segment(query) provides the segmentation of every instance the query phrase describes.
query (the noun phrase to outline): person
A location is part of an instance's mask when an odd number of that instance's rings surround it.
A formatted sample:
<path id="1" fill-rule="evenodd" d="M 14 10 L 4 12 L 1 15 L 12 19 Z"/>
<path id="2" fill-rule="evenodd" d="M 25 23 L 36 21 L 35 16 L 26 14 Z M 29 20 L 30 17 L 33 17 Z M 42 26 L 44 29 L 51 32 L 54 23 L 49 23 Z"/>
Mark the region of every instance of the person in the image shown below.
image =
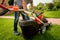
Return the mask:
<path id="1" fill-rule="evenodd" d="M 23 15 L 24 11 L 23 13 L 20 11 L 21 12 L 17 11 L 13 14 L 15 14 L 14 25 L 14 31 L 15 35 L 20 35 L 20 34 L 17 29 L 17 26 L 20 14 L 22 15 L 23 20 L 29 20 L 29 19 L 28 15 L 26 13 L 27 16 Z M 19 7 L 21 9 L 27 10 L 27 4 L 30 3 L 32 8 L 33 8 L 33 0 L 14 0 L 14 5 Z"/>

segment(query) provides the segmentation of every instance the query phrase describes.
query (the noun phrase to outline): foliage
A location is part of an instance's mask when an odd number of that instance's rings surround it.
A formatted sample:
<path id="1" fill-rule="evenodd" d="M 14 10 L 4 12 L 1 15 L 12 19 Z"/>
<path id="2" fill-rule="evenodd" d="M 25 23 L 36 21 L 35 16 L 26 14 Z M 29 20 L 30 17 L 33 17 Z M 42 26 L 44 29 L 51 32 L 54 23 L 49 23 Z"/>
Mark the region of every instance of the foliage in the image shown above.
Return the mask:
<path id="1" fill-rule="evenodd" d="M 44 4 L 40 3 L 35 7 L 36 9 L 37 10 L 44 10 Z"/>
<path id="2" fill-rule="evenodd" d="M 54 3 L 57 9 L 60 9 L 60 0 L 53 0 Z"/>
<path id="3" fill-rule="evenodd" d="M 52 10 L 54 8 L 54 4 L 52 3 L 46 3 L 47 8 L 50 10 Z"/>

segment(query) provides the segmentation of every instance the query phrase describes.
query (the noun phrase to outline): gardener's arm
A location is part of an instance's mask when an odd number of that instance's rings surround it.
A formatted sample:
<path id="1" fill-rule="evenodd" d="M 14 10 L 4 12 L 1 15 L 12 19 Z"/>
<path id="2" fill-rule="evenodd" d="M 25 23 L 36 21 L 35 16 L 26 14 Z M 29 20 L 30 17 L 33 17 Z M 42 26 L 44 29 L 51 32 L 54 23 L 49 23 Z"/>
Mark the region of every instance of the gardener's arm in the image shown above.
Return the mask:
<path id="1" fill-rule="evenodd" d="M 14 0 L 14 6 L 16 6 L 16 1 L 18 0 Z"/>
<path id="2" fill-rule="evenodd" d="M 23 8 L 25 10 L 27 10 L 27 0 L 22 0 Z"/>
<path id="3" fill-rule="evenodd" d="M 30 4 L 31 6 L 32 11 L 35 12 L 35 9 L 33 4 L 33 0 L 31 0 Z"/>
<path id="4" fill-rule="evenodd" d="M 30 2 L 31 8 L 32 9 L 34 9 L 33 2 Z"/>

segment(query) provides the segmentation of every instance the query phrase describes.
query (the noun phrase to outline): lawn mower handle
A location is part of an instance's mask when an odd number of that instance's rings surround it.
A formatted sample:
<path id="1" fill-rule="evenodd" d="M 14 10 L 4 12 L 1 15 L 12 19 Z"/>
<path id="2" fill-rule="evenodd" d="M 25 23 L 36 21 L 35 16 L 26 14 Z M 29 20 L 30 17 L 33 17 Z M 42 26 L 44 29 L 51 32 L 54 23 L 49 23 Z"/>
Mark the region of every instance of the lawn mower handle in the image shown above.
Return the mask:
<path id="1" fill-rule="evenodd" d="M 32 15 L 33 17 L 37 19 L 37 20 L 43 24 L 45 23 L 39 19 L 39 18 Z M 32 13 L 34 12 L 29 12 L 24 10 L 24 12 L 29 13 L 33 14 Z"/>

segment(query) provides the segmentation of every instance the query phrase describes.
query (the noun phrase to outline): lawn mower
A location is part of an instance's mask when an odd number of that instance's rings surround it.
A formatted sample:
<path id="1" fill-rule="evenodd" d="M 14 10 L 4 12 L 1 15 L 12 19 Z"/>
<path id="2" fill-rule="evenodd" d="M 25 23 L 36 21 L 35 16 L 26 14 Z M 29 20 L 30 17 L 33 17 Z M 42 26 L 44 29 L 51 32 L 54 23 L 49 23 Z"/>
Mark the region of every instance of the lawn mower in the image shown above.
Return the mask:
<path id="1" fill-rule="evenodd" d="M 44 18 L 42 14 L 43 14 L 43 12 L 39 13 L 37 12 L 35 13 L 31 12 L 33 13 L 29 12 L 30 13 L 32 14 L 33 18 L 30 18 L 30 20 L 22 20 L 18 23 L 20 23 L 20 26 L 22 30 L 23 35 L 28 38 L 29 38 L 38 33 L 39 32 L 42 34 L 44 34 L 50 25 L 50 23 L 48 23 L 48 20 Z M 37 15 L 35 16 L 33 16 L 33 14 Z M 27 13 L 27 12 L 26 11 L 26 13 Z M 25 16 L 26 16 L 26 15 L 25 14 Z"/>
<path id="2" fill-rule="evenodd" d="M 44 34 L 46 30 L 50 25 L 47 20 L 44 18 L 42 14 L 43 14 L 43 12 L 39 13 L 38 12 L 35 12 L 35 13 L 32 12 L 29 12 L 22 9 L 19 9 L 19 7 L 16 6 L 9 6 L 7 7 L 8 10 L 12 10 L 12 11 L 21 11 L 21 12 L 25 12 L 23 13 L 25 15 L 25 17 L 27 17 L 27 15 L 26 14 L 31 13 L 31 14 L 35 14 L 36 16 L 34 16 L 32 15 L 34 19 L 32 19 L 31 18 L 29 20 L 20 20 L 19 24 L 20 24 L 20 26 L 22 31 L 22 33 L 24 35 L 24 37 L 26 37 L 26 38 L 31 38 L 33 35 L 37 34 L 40 31 L 41 34 Z M 2 6 L 3 7 L 3 9 L 6 9 L 3 5 L 0 5 L 0 8 Z M 24 13 L 25 13 L 25 14 Z M 29 16 L 28 17 L 29 17 Z"/>

